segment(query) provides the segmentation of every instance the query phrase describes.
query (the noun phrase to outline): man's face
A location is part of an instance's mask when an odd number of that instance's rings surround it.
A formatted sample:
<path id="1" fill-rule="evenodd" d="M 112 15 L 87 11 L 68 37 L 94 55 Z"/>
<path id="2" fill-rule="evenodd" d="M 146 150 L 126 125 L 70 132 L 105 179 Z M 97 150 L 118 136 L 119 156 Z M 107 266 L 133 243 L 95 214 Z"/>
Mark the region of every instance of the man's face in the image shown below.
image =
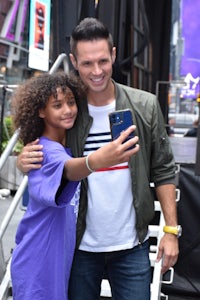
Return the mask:
<path id="1" fill-rule="evenodd" d="M 97 93 L 104 92 L 109 85 L 112 74 L 112 65 L 115 60 L 115 49 L 114 47 L 111 54 L 110 52 L 107 40 L 101 39 L 102 40 L 85 41 L 81 41 L 77 43 L 76 59 L 72 54 L 70 57 L 74 67 L 78 71 L 83 83 L 89 88 L 89 92 L 93 92 Z"/>

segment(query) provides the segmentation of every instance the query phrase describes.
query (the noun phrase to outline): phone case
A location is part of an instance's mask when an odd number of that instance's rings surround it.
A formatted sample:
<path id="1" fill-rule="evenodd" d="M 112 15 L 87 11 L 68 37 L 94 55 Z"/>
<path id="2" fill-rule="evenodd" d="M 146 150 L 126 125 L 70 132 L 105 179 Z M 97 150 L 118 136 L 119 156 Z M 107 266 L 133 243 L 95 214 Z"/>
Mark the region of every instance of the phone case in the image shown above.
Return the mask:
<path id="1" fill-rule="evenodd" d="M 121 110 L 113 112 L 109 114 L 109 118 L 111 134 L 113 140 L 118 138 L 122 131 L 126 130 L 126 129 L 132 125 L 133 125 L 132 113 L 131 110 L 127 109 L 123 110 Z M 134 137 L 134 132 L 132 132 L 128 137 L 126 140 L 127 140 Z"/>

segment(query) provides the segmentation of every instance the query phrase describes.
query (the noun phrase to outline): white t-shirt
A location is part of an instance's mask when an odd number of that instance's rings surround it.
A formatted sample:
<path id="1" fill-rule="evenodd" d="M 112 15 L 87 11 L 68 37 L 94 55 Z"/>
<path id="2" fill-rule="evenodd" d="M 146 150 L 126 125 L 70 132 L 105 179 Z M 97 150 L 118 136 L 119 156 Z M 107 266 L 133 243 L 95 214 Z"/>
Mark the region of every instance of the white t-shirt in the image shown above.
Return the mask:
<path id="1" fill-rule="evenodd" d="M 79 249 L 92 252 L 108 252 L 120 250 L 129 249 L 138 244 L 137 234 L 135 228 L 135 212 L 133 204 L 133 198 L 130 171 L 127 162 L 119 165 L 92 173 L 88 178 L 88 206 L 86 220 L 86 229 L 82 240 Z M 96 107 L 98 106 L 89 105 L 89 113 L 93 118 L 93 123 L 85 145 L 84 155 L 87 155 L 102 146 L 111 141 L 111 137 L 108 114 L 115 110 L 115 100 L 111 104 L 104 106 Z"/>

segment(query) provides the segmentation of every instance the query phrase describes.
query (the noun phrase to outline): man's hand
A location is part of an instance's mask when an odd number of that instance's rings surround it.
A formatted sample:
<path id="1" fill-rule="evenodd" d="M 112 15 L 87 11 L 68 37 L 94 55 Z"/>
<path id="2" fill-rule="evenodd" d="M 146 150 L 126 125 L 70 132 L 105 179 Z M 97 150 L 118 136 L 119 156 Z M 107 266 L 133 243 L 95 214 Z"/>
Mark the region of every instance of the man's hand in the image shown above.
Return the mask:
<path id="1" fill-rule="evenodd" d="M 177 226 L 177 218 L 176 195 L 176 189 L 174 184 L 163 184 L 165 185 L 160 185 L 156 187 L 156 193 L 157 197 L 160 202 L 165 221 L 165 224 L 169 226 Z M 158 261 L 162 259 L 162 273 L 165 273 L 170 267 L 174 266 L 178 258 L 179 250 L 178 240 L 177 236 L 171 233 L 165 233 L 161 239 L 159 245 L 157 260 Z"/>
<path id="2" fill-rule="evenodd" d="M 32 169 L 38 169 L 41 167 L 41 163 L 43 159 L 43 154 L 42 150 L 43 146 L 39 144 L 39 139 L 36 139 L 36 140 L 30 143 L 23 147 L 22 151 L 18 156 L 17 161 L 17 165 L 18 169 L 24 173 L 26 173 Z"/>
<path id="3" fill-rule="evenodd" d="M 164 273 L 171 267 L 172 267 L 176 264 L 178 257 L 179 252 L 178 239 L 176 236 L 170 233 L 165 233 L 163 237 L 162 237 L 160 241 L 159 248 L 157 256 L 157 262 L 161 260 L 162 258 L 162 268 L 161 272 Z"/>

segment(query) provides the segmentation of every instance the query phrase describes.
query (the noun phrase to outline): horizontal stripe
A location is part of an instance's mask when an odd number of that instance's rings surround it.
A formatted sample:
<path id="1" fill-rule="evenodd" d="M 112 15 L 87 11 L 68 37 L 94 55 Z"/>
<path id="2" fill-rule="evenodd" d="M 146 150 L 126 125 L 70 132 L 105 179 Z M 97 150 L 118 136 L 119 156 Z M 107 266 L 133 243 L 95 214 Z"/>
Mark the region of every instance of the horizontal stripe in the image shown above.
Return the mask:
<path id="1" fill-rule="evenodd" d="M 89 133 L 88 135 L 88 139 L 90 137 L 101 136 L 106 135 L 104 136 L 111 135 L 111 133 L 109 132 L 98 132 L 96 133 Z"/>
<path id="2" fill-rule="evenodd" d="M 86 145 L 93 144 L 97 143 L 96 144 L 102 143 L 106 143 L 111 142 L 111 137 L 110 139 L 106 138 L 106 139 L 92 140 L 87 140 L 85 144 Z"/>
<path id="3" fill-rule="evenodd" d="M 128 169 L 129 168 L 128 165 L 123 166 L 125 165 L 121 166 L 117 166 L 106 168 L 102 168 L 95 171 L 95 172 L 99 172 L 110 171 L 117 170 Z"/>

